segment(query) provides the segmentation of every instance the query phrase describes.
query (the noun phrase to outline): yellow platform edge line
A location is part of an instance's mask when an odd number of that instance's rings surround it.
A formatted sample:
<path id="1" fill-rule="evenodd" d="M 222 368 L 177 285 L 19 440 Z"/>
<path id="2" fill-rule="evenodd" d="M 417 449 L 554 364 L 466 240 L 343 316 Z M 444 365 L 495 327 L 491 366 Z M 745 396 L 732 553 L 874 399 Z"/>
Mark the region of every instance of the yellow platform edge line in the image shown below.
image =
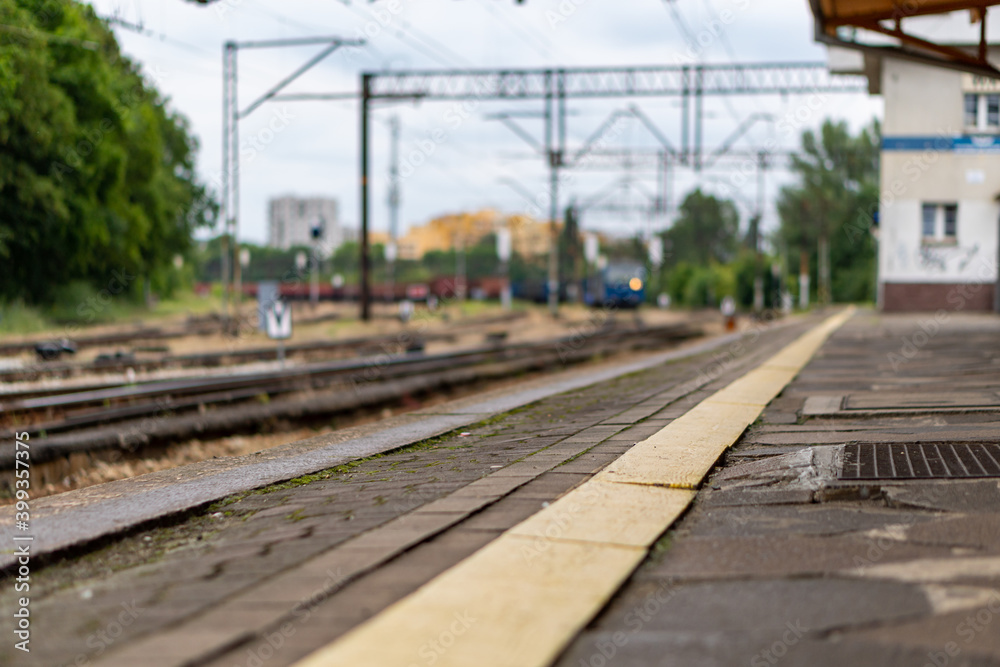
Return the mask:
<path id="1" fill-rule="evenodd" d="M 405 667 L 432 663 L 439 667 L 542 667 L 551 663 L 586 624 L 599 612 L 647 554 L 649 546 L 686 510 L 705 474 L 731 443 L 738 427 L 742 433 L 767 405 L 724 405 L 729 386 L 754 387 L 753 377 L 761 380 L 760 390 L 775 397 L 788 383 L 776 388 L 765 373 L 753 374 L 767 365 L 779 357 L 790 382 L 831 334 L 854 313 L 853 307 L 831 316 L 753 370 L 710 397 L 648 439 L 635 445 L 607 468 L 456 565 L 338 639 L 296 663 L 296 667 L 370 666 Z M 713 407 L 738 407 L 738 424 L 727 423 L 723 429 L 705 409 Z M 678 451 L 670 447 L 675 438 L 689 439 L 694 430 L 702 429 L 696 450 Z M 634 474 L 608 475 L 622 460 L 630 460 Z M 674 476 L 668 471 L 673 464 L 682 464 Z M 668 469 L 641 471 L 641 466 Z"/>

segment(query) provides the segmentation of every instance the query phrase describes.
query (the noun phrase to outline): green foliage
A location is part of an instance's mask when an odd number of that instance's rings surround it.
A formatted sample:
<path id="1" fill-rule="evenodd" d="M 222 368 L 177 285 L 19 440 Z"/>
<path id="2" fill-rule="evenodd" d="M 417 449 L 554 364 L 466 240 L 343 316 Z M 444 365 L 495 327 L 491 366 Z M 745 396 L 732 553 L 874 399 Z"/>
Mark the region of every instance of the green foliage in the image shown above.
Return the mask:
<path id="1" fill-rule="evenodd" d="M 177 286 L 173 258 L 189 253 L 193 228 L 213 223 L 217 207 L 194 177 L 196 142 L 190 135 L 186 121 L 167 108 L 167 103 L 135 65 L 121 55 L 113 35 L 88 6 L 65 0 L 0 0 L 0 79 L 0 253 L 5 269 L 0 275 L 0 298 L 48 304 L 71 283 L 82 281 L 98 293 L 116 283 L 116 294 L 142 294 L 141 284 L 165 292 Z"/>
<path id="2" fill-rule="evenodd" d="M 793 158 L 792 170 L 798 177 L 798 184 L 782 188 L 777 206 L 781 221 L 777 239 L 792 253 L 794 268 L 798 268 L 799 251 L 805 250 L 809 260 L 812 285 L 818 285 L 818 245 L 821 237 L 829 240 L 832 297 L 834 301 L 864 301 L 873 299 L 875 287 L 875 243 L 869 231 L 878 200 L 880 126 L 876 120 L 856 136 L 851 135 L 846 123 L 826 121 L 817 135 L 811 131 L 804 132 L 802 138 L 802 154 Z"/>
<path id="3" fill-rule="evenodd" d="M 711 262 L 726 263 L 733 259 L 738 245 L 739 214 L 731 201 L 719 199 L 698 189 L 687 195 L 679 209 L 679 216 L 671 228 L 664 233 L 664 247 L 668 262 L 682 260 L 703 266 Z"/>
<path id="4" fill-rule="evenodd" d="M 737 276 L 732 266 L 715 263 L 701 266 L 686 262 L 680 262 L 669 271 L 666 282 L 666 290 L 673 304 L 692 308 L 717 307 L 724 296 L 737 296 Z"/>

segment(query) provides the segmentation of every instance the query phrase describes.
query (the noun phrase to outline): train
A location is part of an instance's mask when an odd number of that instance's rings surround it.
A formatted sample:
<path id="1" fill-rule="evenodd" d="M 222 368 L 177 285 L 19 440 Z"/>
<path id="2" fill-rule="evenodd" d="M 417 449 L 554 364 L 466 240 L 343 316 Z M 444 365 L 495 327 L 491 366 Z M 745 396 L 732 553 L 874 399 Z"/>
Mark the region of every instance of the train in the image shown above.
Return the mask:
<path id="1" fill-rule="evenodd" d="M 600 278 L 600 292 L 595 294 L 595 305 L 602 305 L 606 307 L 627 308 L 636 308 L 645 301 L 648 278 L 645 267 L 638 262 L 622 261 L 611 262 L 602 270 Z"/>
<path id="2" fill-rule="evenodd" d="M 597 307 L 636 308 L 645 300 L 646 280 L 646 269 L 637 262 L 616 261 L 608 264 L 603 270 L 583 282 L 582 297 L 585 303 Z M 457 292 L 455 276 L 442 276 L 423 283 L 373 284 L 371 290 L 372 299 L 376 301 L 425 301 L 430 295 L 440 300 L 451 300 Z M 545 303 L 548 298 L 548 283 L 543 280 L 522 280 L 511 282 L 512 295 L 516 299 Z M 501 277 L 487 277 L 468 281 L 466 292 L 470 299 L 500 299 L 504 283 Z M 356 285 L 333 286 L 328 281 L 318 284 L 319 299 L 325 301 L 357 301 L 360 297 L 360 287 Z M 310 285 L 308 281 L 279 282 L 279 293 L 283 299 L 294 301 L 308 300 L 310 296 Z M 570 281 L 561 281 L 559 293 L 561 301 L 575 300 L 580 289 L 574 289 Z M 255 282 L 242 283 L 242 294 L 248 298 L 256 298 L 259 285 Z M 206 283 L 200 283 L 195 287 L 198 293 L 208 293 L 212 287 Z"/>
<path id="3" fill-rule="evenodd" d="M 642 264 L 632 261 L 611 261 L 604 269 L 583 281 L 582 296 L 584 303 L 594 307 L 619 308 L 636 308 L 645 301 L 647 285 L 647 272 Z M 535 281 L 516 281 L 511 285 L 514 298 L 543 303 L 548 299 L 547 281 L 537 280 Z M 559 301 L 574 300 L 581 288 L 575 288 L 570 281 L 561 281 L 559 288 Z"/>

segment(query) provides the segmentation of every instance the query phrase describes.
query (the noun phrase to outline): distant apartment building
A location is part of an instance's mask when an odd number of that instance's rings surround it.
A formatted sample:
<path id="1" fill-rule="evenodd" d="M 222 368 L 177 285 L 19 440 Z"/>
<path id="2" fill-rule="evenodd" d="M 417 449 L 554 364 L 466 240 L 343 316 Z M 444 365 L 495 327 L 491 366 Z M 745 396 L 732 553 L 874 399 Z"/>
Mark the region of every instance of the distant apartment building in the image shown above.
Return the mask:
<path id="1" fill-rule="evenodd" d="M 341 225 L 338 215 L 338 205 L 336 199 L 321 197 L 309 197 L 283 196 L 269 200 L 269 225 L 268 246 L 285 249 L 293 247 L 313 244 L 312 231 L 313 227 L 322 222 L 324 234 L 321 246 L 328 252 L 332 252 L 344 242 L 356 239 L 356 232 Z"/>
<path id="2" fill-rule="evenodd" d="M 856 72 L 868 75 L 870 92 L 884 96 L 878 229 L 878 305 L 883 311 L 993 310 L 998 276 L 998 246 L 1000 235 L 1000 80 L 870 54 L 852 54 L 857 60 Z M 997 50 L 990 48 L 990 59 L 996 62 Z"/>

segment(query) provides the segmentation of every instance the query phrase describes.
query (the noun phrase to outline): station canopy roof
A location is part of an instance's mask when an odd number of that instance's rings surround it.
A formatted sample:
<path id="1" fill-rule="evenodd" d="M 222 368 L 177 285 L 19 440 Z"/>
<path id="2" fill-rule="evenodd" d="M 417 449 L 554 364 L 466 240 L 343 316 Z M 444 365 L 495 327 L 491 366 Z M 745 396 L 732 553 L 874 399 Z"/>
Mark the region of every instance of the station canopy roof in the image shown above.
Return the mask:
<path id="1" fill-rule="evenodd" d="M 988 51 L 987 18 L 990 8 L 1000 4 L 1000 0 L 809 0 L 815 21 L 815 38 L 819 41 L 831 45 L 858 49 L 879 55 L 889 55 L 993 77 L 1000 78 L 1000 71 L 987 59 Z M 967 25 L 973 28 L 974 39 L 963 40 L 972 46 L 958 46 L 953 42 L 945 42 L 909 29 L 910 19 L 929 16 L 950 14 L 955 12 L 967 13 Z"/>

